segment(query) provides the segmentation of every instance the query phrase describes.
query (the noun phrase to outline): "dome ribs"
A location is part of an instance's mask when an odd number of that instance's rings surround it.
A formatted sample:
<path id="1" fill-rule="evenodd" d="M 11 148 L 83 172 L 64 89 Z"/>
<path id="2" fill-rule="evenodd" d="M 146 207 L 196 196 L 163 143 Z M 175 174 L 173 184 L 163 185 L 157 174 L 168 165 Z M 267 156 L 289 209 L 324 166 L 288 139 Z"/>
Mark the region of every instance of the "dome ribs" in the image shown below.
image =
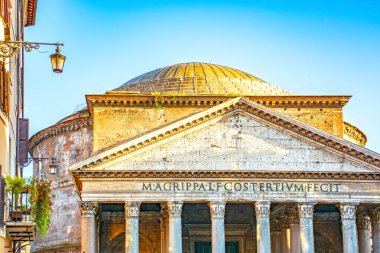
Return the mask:
<path id="1" fill-rule="evenodd" d="M 115 90 L 136 91 L 141 94 L 154 93 L 152 92 L 165 94 L 172 93 L 178 93 L 200 95 L 206 94 L 231 95 L 290 95 L 287 91 L 267 83 L 256 77 L 245 72 L 232 68 L 220 65 L 195 62 L 177 64 L 153 70 L 130 80 Z"/>

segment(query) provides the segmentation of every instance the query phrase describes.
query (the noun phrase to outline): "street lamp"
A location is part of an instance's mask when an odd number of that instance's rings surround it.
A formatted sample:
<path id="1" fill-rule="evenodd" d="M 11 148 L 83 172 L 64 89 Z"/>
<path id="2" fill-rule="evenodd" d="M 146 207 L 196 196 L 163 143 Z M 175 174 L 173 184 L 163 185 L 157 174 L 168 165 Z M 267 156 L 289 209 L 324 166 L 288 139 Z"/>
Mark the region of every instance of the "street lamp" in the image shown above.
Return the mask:
<path id="1" fill-rule="evenodd" d="M 60 54 L 60 51 L 59 46 L 57 46 L 55 54 L 50 55 L 50 57 L 52 65 L 53 72 L 57 73 L 61 73 L 63 70 L 64 65 L 66 58 L 66 56 Z"/>
<path id="2" fill-rule="evenodd" d="M 0 58 L 4 58 L 3 59 L 12 57 L 21 49 L 19 48 L 23 48 L 28 52 L 32 51 L 33 49 L 37 49 L 42 45 L 52 45 L 56 46 L 56 49 L 55 54 L 50 55 L 50 57 L 52 65 L 53 72 L 58 73 L 62 73 L 64 65 L 66 58 L 64 55 L 60 54 L 60 50 L 59 46 L 64 46 L 64 44 L 62 43 L 43 43 L 37 42 L 17 41 L 0 41 Z"/>

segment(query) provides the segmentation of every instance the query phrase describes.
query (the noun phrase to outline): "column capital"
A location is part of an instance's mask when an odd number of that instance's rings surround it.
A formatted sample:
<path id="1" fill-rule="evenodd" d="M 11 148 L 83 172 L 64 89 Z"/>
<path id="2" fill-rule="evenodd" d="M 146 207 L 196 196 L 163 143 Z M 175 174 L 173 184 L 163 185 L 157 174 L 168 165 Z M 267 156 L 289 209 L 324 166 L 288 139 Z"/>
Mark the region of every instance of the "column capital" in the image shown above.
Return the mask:
<path id="1" fill-rule="evenodd" d="M 299 218 L 306 219 L 313 219 L 314 206 L 317 204 L 314 202 L 305 202 L 303 203 L 298 203 Z"/>
<path id="2" fill-rule="evenodd" d="M 254 203 L 254 206 L 257 219 L 258 218 L 269 218 L 270 214 L 270 202 L 268 201 L 258 201 Z"/>
<path id="3" fill-rule="evenodd" d="M 278 218 L 280 228 L 289 228 L 289 220 L 287 215 L 285 212 L 281 214 Z"/>
<path id="4" fill-rule="evenodd" d="M 208 205 L 210 209 L 211 217 L 212 219 L 219 218 L 224 218 L 225 212 L 225 202 L 221 201 L 216 201 L 218 202 L 209 202 Z"/>
<path id="5" fill-rule="evenodd" d="M 136 202 L 130 201 L 132 202 L 127 201 L 129 202 L 125 202 L 125 218 L 139 218 L 139 215 L 141 202 Z"/>
<path id="6" fill-rule="evenodd" d="M 287 210 L 289 224 L 299 224 L 299 213 L 296 207 L 292 207 Z"/>
<path id="7" fill-rule="evenodd" d="M 271 231 L 278 232 L 280 232 L 281 231 L 279 219 L 277 216 L 276 218 L 272 219 L 271 218 L 270 224 L 272 228 Z"/>
<path id="8" fill-rule="evenodd" d="M 370 210 L 369 214 L 370 212 L 370 215 L 371 223 L 376 224 L 380 224 L 380 208 L 375 208 L 371 210 Z"/>
<path id="9" fill-rule="evenodd" d="M 358 229 L 363 230 L 370 230 L 371 224 L 371 222 L 370 217 L 366 214 L 358 214 L 357 217 L 357 225 Z"/>
<path id="10" fill-rule="evenodd" d="M 168 212 L 169 217 L 174 218 L 179 218 L 181 217 L 183 202 L 178 201 L 175 201 L 171 202 L 167 202 L 166 204 Z"/>
<path id="11" fill-rule="evenodd" d="M 98 203 L 96 202 L 83 201 L 79 201 L 79 205 L 81 212 L 81 216 L 84 218 L 95 218 L 99 210 L 98 205 Z"/>
<path id="12" fill-rule="evenodd" d="M 341 219 L 344 220 L 355 220 L 356 218 L 356 213 L 357 203 L 341 203 L 339 206 L 340 211 L 341 215 Z"/>

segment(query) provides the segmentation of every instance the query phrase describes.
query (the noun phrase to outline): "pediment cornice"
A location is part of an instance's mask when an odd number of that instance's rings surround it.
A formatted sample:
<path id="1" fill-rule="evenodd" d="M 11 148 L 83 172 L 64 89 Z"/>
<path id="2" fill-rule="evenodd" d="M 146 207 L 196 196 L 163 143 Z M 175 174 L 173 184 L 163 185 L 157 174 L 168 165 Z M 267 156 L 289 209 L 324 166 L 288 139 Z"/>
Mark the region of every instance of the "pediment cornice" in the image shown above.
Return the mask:
<path id="1" fill-rule="evenodd" d="M 159 129 L 110 149 L 104 150 L 96 155 L 74 165 L 70 166 L 70 170 L 85 170 L 111 161 L 130 154 L 134 152 L 176 135 L 189 129 L 194 128 L 202 124 L 212 123 L 212 120 L 221 118 L 225 115 L 233 113 L 243 113 L 263 122 L 263 123 L 290 134 L 329 151 L 362 165 L 379 171 L 380 167 L 380 155 L 374 152 L 345 140 L 340 139 L 308 125 L 288 117 L 282 114 L 243 98 L 234 98 L 211 108 Z"/>

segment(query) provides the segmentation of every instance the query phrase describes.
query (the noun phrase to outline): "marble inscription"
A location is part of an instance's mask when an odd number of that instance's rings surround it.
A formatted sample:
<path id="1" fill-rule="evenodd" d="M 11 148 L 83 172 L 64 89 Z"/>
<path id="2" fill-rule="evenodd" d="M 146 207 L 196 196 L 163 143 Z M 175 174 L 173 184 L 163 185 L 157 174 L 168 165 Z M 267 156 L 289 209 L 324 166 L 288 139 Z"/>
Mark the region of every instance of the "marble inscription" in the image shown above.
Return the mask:
<path id="1" fill-rule="evenodd" d="M 158 192 L 173 192 L 177 191 L 194 192 L 216 192 L 220 191 L 233 192 L 328 192 L 335 193 L 340 192 L 341 184 L 335 183 L 310 183 L 288 182 L 264 182 L 251 181 L 247 182 L 145 182 L 141 184 L 141 191 Z"/>

